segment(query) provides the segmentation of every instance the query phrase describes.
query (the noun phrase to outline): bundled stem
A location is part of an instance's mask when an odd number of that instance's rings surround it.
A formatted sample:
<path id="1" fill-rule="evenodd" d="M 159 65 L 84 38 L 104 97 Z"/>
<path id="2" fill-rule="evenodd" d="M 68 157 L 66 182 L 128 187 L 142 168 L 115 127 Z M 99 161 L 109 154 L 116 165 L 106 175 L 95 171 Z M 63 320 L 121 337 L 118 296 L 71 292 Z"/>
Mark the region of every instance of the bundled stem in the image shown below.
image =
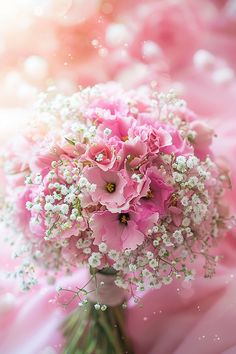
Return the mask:
<path id="1" fill-rule="evenodd" d="M 66 342 L 62 354 L 133 354 L 130 342 L 127 337 L 125 331 L 125 316 L 124 309 L 121 303 L 115 306 L 107 306 L 105 310 L 97 309 L 93 301 L 89 300 L 87 304 L 74 310 L 63 323 L 62 329 Z M 97 272 L 106 277 L 114 276 L 117 272 L 111 268 L 107 268 Z M 90 273 L 96 278 L 96 274 L 93 269 L 90 269 Z M 97 287 L 97 295 L 99 294 L 99 290 Z"/>
<path id="2" fill-rule="evenodd" d="M 125 333 L 125 321 L 124 310 L 121 305 L 113 307 L 109 307 L 104 311 L 96 310 L 93 303 L 88 303 L 87 306 L 78 308 L 67 318 L 63 324 L 63 333 L 66 340 L 65 348 L 62 353 L 67 354 L 133 354 L 130 343 Z"/>

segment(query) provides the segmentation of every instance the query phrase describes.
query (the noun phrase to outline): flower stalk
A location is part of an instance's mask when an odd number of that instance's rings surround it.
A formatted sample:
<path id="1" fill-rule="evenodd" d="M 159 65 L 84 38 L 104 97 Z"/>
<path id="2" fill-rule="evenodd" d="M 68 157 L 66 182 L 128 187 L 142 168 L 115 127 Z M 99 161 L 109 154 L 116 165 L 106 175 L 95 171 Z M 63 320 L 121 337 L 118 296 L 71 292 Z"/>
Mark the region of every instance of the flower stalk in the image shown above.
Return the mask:
<path id="1" fill-rule="evenodd" d="M 125 310 L 122 303 L 115 306 L 101 306 L 89 300 L 87 304 L 74 310 L 63 323 L 62 328 L 63 334 L 65 338 L 65 345 L 62 354 L 125 354 L 132 354 L 134 353 L 129 339 L 126 334 L 125 321 Z M 114 277 L 114 270 L 110 269 L 105 269 L 99 272 L 108 277 Z M 121 290 L 117 288 L 119 292 Z"/>

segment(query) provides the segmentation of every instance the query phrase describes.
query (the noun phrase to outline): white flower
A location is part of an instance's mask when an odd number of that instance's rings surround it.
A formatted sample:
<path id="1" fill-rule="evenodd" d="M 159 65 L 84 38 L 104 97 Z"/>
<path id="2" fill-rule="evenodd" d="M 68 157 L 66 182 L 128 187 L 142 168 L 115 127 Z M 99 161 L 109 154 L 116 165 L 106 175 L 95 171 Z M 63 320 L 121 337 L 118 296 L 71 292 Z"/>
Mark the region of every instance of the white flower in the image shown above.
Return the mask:
<path id="1" fill-rule="evenodd" d="M 158 262 L 156 259 L 151 259 L 149 262 L 149 266 L 153 269 L 157 268 L 159 263 Z"/>
<path id="2" fill-rule="evenodd" d="M 62 186 L 61 189 L 61 194 L 63 195 L 67 195 L 68 191 L 67 187 L 66 186 Z"/>
<path id="3" fill-rule="evenodd" d="M 184 156 L 178 156 L 176 159 L 176 165 L 177 165 L 176 167 L 179 171 L 184 172 L 186 169 L 186 157 Z"/>
<path id="4" fill-rule="evenodd" d="M 155 239 L 153 242 L 153 244 L 155 247 L 159 245 L 160 241 L 159 239 Z"/>
<path id="5" fill-rule="evenodd" d="M 107 307 L 104 303 L 101 307 L 101 310 L 104 311 L 108 308 Z"/>
<path id="6" fill-rule="evenodd" d="M 140 175 L 136 174 L 133 174 L 131 178 L 137 182 L 138 183 L 142 182 L 141 181 L 141 179 Z"/>
<path id="7" fill-rule="evenodd" d="M 53 209 L 53 205 L 50 203 L 46 203 L 44 207 L 45 210 L 48 211 L 52 211 Z"/>
<path id="8" fill-rule="evenodd" d="M 81 177 L 79 181 L 79 185 L 81 188 L 87 185 L 88 184 L 88 180 L 84 177 Z"/>
<path id="9" fill-rule="evenodd" d="M 151 276 L 151 273 L 148 269 L 144 269 L 143 271 L 142 269 L 142 274 L 145 278 L 149 278 L 147 277 Z"/>
<path id="10" fill-rule="evenodd" d="M 152 252 L 148 251 L 147 253 L 147 257 L 149 260 L 153 259 L 154 255 Z"/>
<path id="11" fill-rule="evenodd" d="M 96 310 L 100 310 L 101 307 L 100 304 L 96 303 L 95 305 L 94 303 L 94 307 Z"/>
<path id="12" fill-rule="evenodd" d="M 96 267 L 100 266 L 101 262 L 100 257 L 99 258 L 100 254 L 98 253 L 94 253 L 96 252 L 92 253 L 93 254 L 89 257 L 88 262 L 91 267 Z"/>
<path id="13" fill-rule="evenodd" d="M 163 246 L 159 251 L 158 254 L 160 257 L 164 256 L 166 254 L 166 250 Z"/>
<path id="14" fill-rule="evenodd" d="M 107 251 L 107 247 L 106 243 L 103 242 L 99 244 L 98 247 L 100 252 L 105 253 Z"/>
<path id="15" fill-rule="evenodd" d="M 53 196 L 49 195 L 48 194 L 45 198 L 45 201 L 48 203 L 54 203 L 54 201 L 55 201 Z"/>
<path id="16" fill-rule="evenodd" d="M 196 186 L 198 182 L 199 181 L 197 176 L 191 176 L 188 181 L 187 183 L 190 188 L 192 188 Z"/>
<path id="17" fill-rule="evenodd" d="M 154 233 L 157 233 L 159 229 L 158 226 L 154 226 L 152 229 L 153 234 Z"/>
<path id="18" fill-rule="evenodd" d="M 104 155 L 101 153 L 97 155 L 95 159 L 98 163 L 99 162 L 103 161 Z"/>
<path id="19" fill-rule="evenodd" d="M 171 283 L 173 280 L 174 279 L 169 276 L 166 276 L 165 278 L 164 276 L 162 280 L 163 284 L 167 285 Z"/>
<path id="20" fill-rule="evenodd" d="M 83 249 L 83 253 L 86 254 L 91 254 L 91 248 L 89 247 L 87 247 Z"/>
<path id="21" fill-rule="evenodd" d="M 56 161 L 52 161 L 51 163 L 51 167 L 54 168 L 58 167 L 57 166 L 57 162 Z"/>
<path id="22" fill-rule="evenodd" d="M 69 210 L 69 206 L 66 204 L 62 204 L 60 207 L 60 209 L 61 213 L 65 215 L 68 214 Z"/>
<path id="23" fill-rule="evenodd" d="M 191 157 L 190 155 L 187 161 L 187 166 L 189 169 L 193 169 L 192 168 L 197 166 L 199 163 L 199 159 L 195 156 L 191 155 Z"/>
<path id="24" fill-rule="evenodd" d="M 182 237 L 182 232 L 180 230 L 176 230 L 173 234 L 173 237 L 178 244 L 182 244 L 184 240 L 183 235 Z"/>
<path id="25" fill-rule="evenodd" d="M 182 205 L 184 206 L 188 206 L 189 200 L 187 196 L 184 196 L 181 200 Z"/>
<path id="26" fill-rule="evenodd" d="M 42 210 L 42 206 L 39 204 L 34 204 L 32 208 L 32 211 L 38 213 Z"/>
<path id="27" fill-rule="evenodd" d="M 89 184 L 87 187 L 87 189 L 88 191 L 93 193 L 94 191 L 95 193 L 96 189 L 97 185 L 95 184 Z"/>
<path id="28" fill-rule="evenodd" d="M 129 269 L 131 272 L 135 272 L 137 268 L 136 265 L 132 264 L 129 264 Z"/>
<path id="29" fill-rule="evenodd" d="M 173 173 L 173 177 L 175 181 L 176 182 L 181 182 L 183 179 L 183 175 L 177 172 L 175 172 Z"/>
<path id="30" fill-rule="evenodd" d="M 25 184 L 32 184 L 32 180 L 31 176 L 26 176 L 25 179 Z"/>
<path id="31" fill-rule="evenodd" d="M 34 183 L 37 184 L 41 184 L 42 180 L 42 176 L 39 174 L 37 174 L 34 180 Z"/>
<path id="32" fill-rule="evenodd" d="M 114 250 L 110 250 L 108 254 L 109 258 L 116 261 L 117 259 L 118 261 L 119 256 L 118 252 Z"/>
<path id="33" fill-rule="evenodd" d="M 188 227 L 190 224 L 190 219 L 186 217 L 185 217 L 182 222 L 182 224 L 184 227 Z"/>
<path id="34" fill-rule="evenodd" d="M 32 202 L 27 201 L 26 204 L 26 208 L 27 210 L 31 210 L 32 206 L 33 206 Z"/>
<path id="35" fill-rule="evenodd" d="M 104 131 L 105 136 L 106 135 L 110 135 L 112 132 L 112 130 L 108 128 L 105 128 Z"/>

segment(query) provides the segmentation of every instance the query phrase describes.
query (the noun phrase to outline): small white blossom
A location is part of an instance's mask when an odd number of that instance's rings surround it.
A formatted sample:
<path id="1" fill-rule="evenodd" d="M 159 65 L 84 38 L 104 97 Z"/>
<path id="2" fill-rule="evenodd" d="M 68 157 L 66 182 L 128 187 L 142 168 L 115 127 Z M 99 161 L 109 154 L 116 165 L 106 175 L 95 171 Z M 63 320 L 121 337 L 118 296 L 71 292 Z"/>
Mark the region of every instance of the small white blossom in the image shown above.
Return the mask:
<path id="1" fill-rule="evenodd" d="M 48 211 L 52 211 L 53 209 L 53 205 L 50 203 L 46 203 L 44 207 L 45 210 Z"/>
<path id="2" fill-rule="evenodd" d="M 131 272 L 135 272 L 137 268 L 136 265 L 132 264 L 130 264 L 129 267 L 129 269 Z"/>
<path id="3" fill-rule="evenodd" d="M 107 247 L 106 243 L 103 242 L 99 244 L 98 247 L 100 252 L 105 253 L 107 251 Z"/>
<path id="4" fill-rule="evenodd" d="M 175 172 L 173 173 L 173 177 L 175 181 L 176 182 L 181 182 L 183 179 L 183 175 L 177 172 Z"/>
<path id="5" fill-rule="evenodd" d="M 96 303 L 95 305 L 94 303 L 94 307 L 96 310 L 100 310 L 101 307 L 100 304 Z"/>
<path id="6" fill-rule="evenodd" d="M 79 185 L 81 188 L 85 186 L 87 186 L 88 182 L 88 181 L 85 177 L 81 177 L 79 181 Z"/>
<path id="7" fill-rule="evenodd" d="M 185 217 L 182 222 L 182 224 L 184 227 L 188 227 L 190 224 L 190 219 L 186 217 Z"/>
<path id="8" fill-rule="evenodd" d="M 108 128 L 105 128 L 104 131 L 105 136 L 106 135 L 110 135 L 112 132 L 112 130 Z"/>
<path id="9" fill-rule="evenodd" d="M 69 210 L 69 206 L 66 204 L 62 204 L 60 207 L 60 209 L 61 213 L 65 215 L 68 214 Z"/>
<path id="10" fill-rule="evenodd" d="M 199 159 L 195 156 L 192 155 L 188 157 L 187 163 L 187 167 L 190 169 L 194 168 L 195 167 L 199 164 Z"/>
<path id="11" fill-rule="evenodd" d="M 152 259 L 149 261 L 149 265 L 152 269 L 156 269 L 157 268 L 159 263 L 158 262 L 156 259 Z"/>
<path id="12" fill-rule="evenodd" d="M 28 201 L 26 203 L 26 208 L 27 210 L 31 210 L 33 206 L 33 203 Z"/>
<path id="13" fill-rule="evenodd" d="M 173 280 L 173 278 L 169 276 L 166 276 L 165 278 L 164 276 L 162 280 L 163 284 L 167 285 L 171 283 Z"/>
<path id="14" fill-rule="evenodd" d="M 119 253 L 118 252 L 114 250 L 110 250 L 108 253 L 109 258 L 115 261 L 119 259 Z"/>
<path id="15" fill-rule="evenodd" d="M 92 252 L 90 247 L 87 247 L 83 249 L 83 253 L 86 254 L 91 254 L 91 252 Z"/>
<path id="16" fill-rule="evenodd" d="M 141 181 L 141 179 L 140 175 L 136 174 L 133 174 L 131 178 L 137 182 L 138 183 L 142 182 Z"/>
<path id="17" fill-rule="evenodd" d="M 156 247 L 159 245 L 160 241 L 159 239 L 155 239 L 153 242 L 153 245 Z"/>
<path id="18" fill-rule="evenodd" d="M 153 259 L 154 255 L 152 252 L 148 251 L 147 253 L 147 257 L 149 260 Z"/>
<path id="19" fill-rule="evenodd" d="M 34 179 L 34 183 L 39 185 L 40 183 L 41 185 L 42 180 L 42 176 L 39 174 L 38 173 Z"/>
<path id="20" fill-rule="evenodd" d="M 181 204 L 184 206 L 188 206 L 189 202 L 189 200 L 187 196 L 183 197 L 181 200 Z"/>
<path id="21" fill-rule="evenodd" d="M 98 163 L 99 162 L 103 161 L 104 155 L 101 153 L 97 155 L 95 159 Z"/>

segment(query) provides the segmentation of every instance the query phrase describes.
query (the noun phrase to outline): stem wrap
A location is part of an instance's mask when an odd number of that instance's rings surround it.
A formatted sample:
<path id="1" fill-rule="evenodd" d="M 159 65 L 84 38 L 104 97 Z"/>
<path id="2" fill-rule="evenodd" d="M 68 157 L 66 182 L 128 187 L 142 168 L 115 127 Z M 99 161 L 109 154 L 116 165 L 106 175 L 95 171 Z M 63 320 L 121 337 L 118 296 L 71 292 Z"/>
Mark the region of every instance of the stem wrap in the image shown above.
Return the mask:
<path id="1" fill-rule="evenodd" d="M 88 285 L 87 289 L 86 289 L 89 293 L 88 297 L 91 302 L 95 303 L 104 304 L 110 307 L 113 307 L 122 304 L 125 298 L 125 294 L 124 289 L 118 287 L 115 283 L 116 276 L 112 274 L 107 274 L 98 272 L 96 275 Z M 94 291 L 92 290 L 97 289 Z"/>

